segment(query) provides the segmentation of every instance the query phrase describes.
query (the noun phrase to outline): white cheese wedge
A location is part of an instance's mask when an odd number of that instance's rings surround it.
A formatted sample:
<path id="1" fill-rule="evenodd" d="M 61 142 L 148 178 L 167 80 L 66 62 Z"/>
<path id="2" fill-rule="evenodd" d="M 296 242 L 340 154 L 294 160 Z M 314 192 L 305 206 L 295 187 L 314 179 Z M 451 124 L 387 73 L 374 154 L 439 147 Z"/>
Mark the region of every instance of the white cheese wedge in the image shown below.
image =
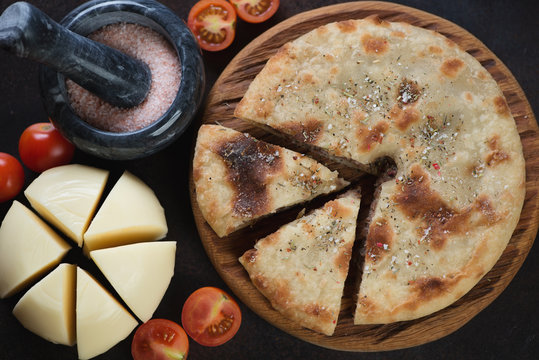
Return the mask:
<path id="1" fill-rule="evenodd" d="M 0 227 L 0 298 L 4 298 L 17 292 L 28 285 L 43 273 L 59 263 L 61 259 L 70 248 L 57 234 L 36 215 L 18 201 L 14 201 Z"/>
<path id="2" fill-rule="evenodd" d="M 13 314 L 25 328 L 43 338 L 54 343 L 72 346 L 75 344 L 75 287 L 76 265 L 64 264 L 59 265 L 58 267 L 27 291 L 25 295 L 20 299 L 13 310 Z"/>
<path id="3" fill-rule="evenodd" d="M 75 164 L 71 164 L 50 169 L 45 171 L 30 184 L 24 193 L 34 209 L 47 220 L 76 242 L 81 248 L 84 233 L 87 229 L 91 219 L 94 214 L 108 177 L 108 171 L 91 167 Z"/>
<path id="4" fill-rule="evenodd" d="M 164 238 L 168 230 L 164 210 L 152 189 L 139 179 L 130 173 L 126 171 L 120 178 L 111 191 L 98 211 L 84 236 L 84 249 L 86 253 L 98 249 L 160 239 Z"/>
<path id="5" fill-rule="evenodd" d="M 77 267 L 76 315 L 76 326 L 77 346 L 79 359 L 89 359 L 105 352 L 122 340 L 126 338 L 139 323 L 124 309 L 122 305 L 85 271 Z"/>
<path id="6" fill-rule="evenodd" d="M 146 242 L 92 251 L 90 256 L 121 297 L 134 313 L 144 322 L 148 321 L 153 315 L 161 301 L 169 285 L 174 272 L 176 248 L 176 241 L 161 241 L 157 242 Z"/>

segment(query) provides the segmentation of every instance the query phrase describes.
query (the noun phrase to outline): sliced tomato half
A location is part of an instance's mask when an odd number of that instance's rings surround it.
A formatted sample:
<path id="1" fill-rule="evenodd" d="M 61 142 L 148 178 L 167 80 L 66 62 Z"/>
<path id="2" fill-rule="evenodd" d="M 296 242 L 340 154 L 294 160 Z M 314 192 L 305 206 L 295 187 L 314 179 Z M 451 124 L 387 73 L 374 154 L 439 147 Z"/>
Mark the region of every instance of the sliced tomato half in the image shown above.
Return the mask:
<path id="1" fill-rule="evenodd" d="M 254 23 L 260 23 L 268 19 L 275 14 L 280 4 L 280 0 L 229 0 L 235 6 L 238 16 L 243 20 L 247 22 Z"/>
<path id="2" fill-rule="evenodd" d="M 202 0 L 195 4 L 188 14 L 188 26 L 196 37 L 199 44 L 204 50 L 213 51 L 218 51 L 227 48 L 232 42 L 235 36 L 236 18 L 236 13 L 232 5 L 224 0 Z"/>
<path id="3" fill-rule="evenodd" d="M 198 343 L 205 346 L 218 346 L 228 341 L 235 335 L 239 328 L 242 320 L 241 311 L 238 305 L 227 293 L 220 289 L 213 287 L 204 287 L 197 290 L 188 297 L 183 307 L 181 317 L 183 327 L 189 336 Z"/>
<path id="4" fill-rule="evenodd" d="M 188 338 L 184 330 L 175 322 L 165 319 L 151 319 L 139 327 L 135 333 L 131 347 L 132 355 L 134 360 L 168 360 L 172 359 L 179 360 L 185 360 L 188 354 L 189 346 Z"/>

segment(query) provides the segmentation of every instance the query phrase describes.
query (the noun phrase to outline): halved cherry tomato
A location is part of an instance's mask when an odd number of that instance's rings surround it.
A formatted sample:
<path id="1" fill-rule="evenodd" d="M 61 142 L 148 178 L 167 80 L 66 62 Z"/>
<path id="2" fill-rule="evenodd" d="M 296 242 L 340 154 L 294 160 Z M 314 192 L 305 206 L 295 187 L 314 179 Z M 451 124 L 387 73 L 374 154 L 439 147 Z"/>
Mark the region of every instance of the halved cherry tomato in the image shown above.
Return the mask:
<path id="1" fill-rule="evenodd" d="M 181 316 L 182 324 L 189 336 L 198 343 L 205 346 L 218 346 L 228 341 L 235 335 L 239 328 L 241 323 L 241 311 L 237 303 L 226 293 L 220 289 L 212 287 L 204 287 L 197 290 L 188 297 L 183 307 Z"/>
<path id="2" fill-rule="evenodd" d="M 280 4 L 280 0 L 229 0 L 235 7 L 238 15 L 241 19 L 247 22 L 254 23 L 260 23 L 268 19 L 275 14 Z"/>
<path id="3" fill-rule="evenodd" d="M 16 196 L 21 191 L 24 184 L 24 171 L 22 166 L 16 158 L 9 154 L 0 152 L 0 203 L 10 200 Z"/>
<path id="4" fill-rule="evenodd" d="M 168 360 L 172 359 L 179 360 L 185 360 L 188 354 L 189 346 L 188 338 L 181 326 L 174 322 L 166 319 L 152 319 L 140 326 L 135 333 L 131 348 L 132 355 L 134 360 Z"/>
<path id="5" fill-rule="evenodd" d="M 30 170 L 37 172 L 42 172 L 50 168 L 62 165 L 68 164 L 74 156 L 74 145 L 67 141 L 51 123 L 36 123 L 25 129 L 19 140 L 19 154 L 22 161 Z"/>
<path id="6" fill-rule="evenodd" d="M 195 4 L 188 14 L 188 26 L 196 37 L 200 46 L 204 49 L 210 51 L 217 51 L 227 48 L 232 42 L 235 36 L 236 17 L 236 13 L 231 4 L 224 0 L 202 0 Z"/>

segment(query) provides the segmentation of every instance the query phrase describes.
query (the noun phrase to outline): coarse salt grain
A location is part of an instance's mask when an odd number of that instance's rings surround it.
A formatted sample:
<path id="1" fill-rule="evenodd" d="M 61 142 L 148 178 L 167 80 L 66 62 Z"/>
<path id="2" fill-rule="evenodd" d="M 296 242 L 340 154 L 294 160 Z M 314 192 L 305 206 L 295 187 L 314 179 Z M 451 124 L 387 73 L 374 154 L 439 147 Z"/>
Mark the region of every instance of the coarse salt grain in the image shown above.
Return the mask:
<path id="1" fill-rule="evenodd" d="M 181 77 L 181 69 L 179 59 L 172 45 L 160 34 L 146 27 L 137 24 L 115 23 L 104 27 L 89 35 L 88 38 L 114 48 L 147 64 L 151 72 L 152 79 L 150 89 L 146 98 L 142 103 L 135 107 L 124 109 L 113 106 L 68 79 L 66 85 L 71 104 L 76 113 L 89 124 L 99 129 L 112 132 L 130 132 L 144 128 L 159 119 L 173 103 L 179 88 Z"/>

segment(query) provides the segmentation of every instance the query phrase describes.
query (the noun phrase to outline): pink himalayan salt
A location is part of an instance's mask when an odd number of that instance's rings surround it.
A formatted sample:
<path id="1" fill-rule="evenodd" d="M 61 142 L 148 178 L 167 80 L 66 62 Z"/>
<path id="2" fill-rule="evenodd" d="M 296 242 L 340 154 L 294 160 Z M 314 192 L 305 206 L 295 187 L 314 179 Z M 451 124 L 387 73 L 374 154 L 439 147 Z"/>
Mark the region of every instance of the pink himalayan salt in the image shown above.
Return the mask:
<path id="1" fill-rule="evenodd" d="M 152 79 L 149 92 L 145 100 L 136 107 L 124 109 L 112 106 L 68 79 L 66 83 L 68 94 L 73 108 L 78 115 L 89 124 L 99 129 L 112 132 L 130 132 L 146 127 L 161 117 L 171 105 L 175 98 L 179 88 L 181 76 L 181 67 L 176 52 L 169 42 L 159 33 L 141 25 L 122 23 L 116 23 L 104 27 L 89 35 L 92 40 L 108 45 L 146 63 L 150 67 Z"/>

